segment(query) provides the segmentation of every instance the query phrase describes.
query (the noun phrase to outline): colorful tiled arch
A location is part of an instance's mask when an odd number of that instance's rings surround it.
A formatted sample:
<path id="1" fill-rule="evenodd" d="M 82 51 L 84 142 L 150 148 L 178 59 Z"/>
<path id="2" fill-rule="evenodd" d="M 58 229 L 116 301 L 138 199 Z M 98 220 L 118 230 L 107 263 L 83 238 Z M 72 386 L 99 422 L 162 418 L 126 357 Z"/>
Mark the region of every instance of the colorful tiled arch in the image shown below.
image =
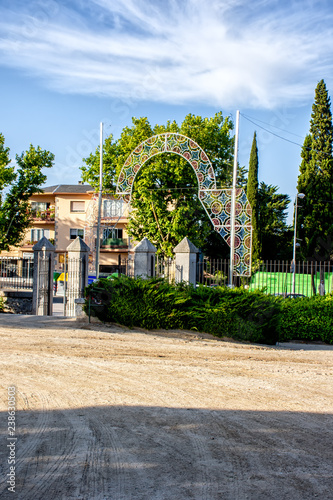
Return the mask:
<path id="1" fill-rule="evenodd" d="M 230 220 L 232 189 L 217 189 L 214 169 L 207 155 L 196 142 L 189 138 L 180 134 L 170 133 L 164 133 L 152 137 L 144 141 L 132 151 L 119 174 L 116 193 L 123 197 L 126 202 L 130 203 L 135 178 L 141 167 L 153 156 L 164 153 L 175 153 L 187 160 L 194 170 L 198 181 L 199 191 L 199 198 L 215 229 L 230 247 L 230 231 L 231 227 Z M 251 208 L 243 189 L 236 189 L 235 243 L 234 266 L 235 276 L 249 276 L 251 272 L 251 249 L 252 241 Z"/>

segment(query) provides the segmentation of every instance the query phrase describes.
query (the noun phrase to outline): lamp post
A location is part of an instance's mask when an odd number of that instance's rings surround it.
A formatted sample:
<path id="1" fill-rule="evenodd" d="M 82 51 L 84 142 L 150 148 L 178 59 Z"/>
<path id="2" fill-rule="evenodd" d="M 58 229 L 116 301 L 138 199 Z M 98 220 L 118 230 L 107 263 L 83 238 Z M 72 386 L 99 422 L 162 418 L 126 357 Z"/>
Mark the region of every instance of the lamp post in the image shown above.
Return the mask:
<path id="1" fill-rule="evenodd" d="M 306 195 L 302 193 L 297 193 L 295 199 L 295 203 L 294 224 L 294 229 L 293 250 L 293 274 L 292 289 L 292 293 L 295 294 L 295 285 L 296 265 L 296 236 L 297 220 L 297 216 L 298 198 L 303 199 Z"/>

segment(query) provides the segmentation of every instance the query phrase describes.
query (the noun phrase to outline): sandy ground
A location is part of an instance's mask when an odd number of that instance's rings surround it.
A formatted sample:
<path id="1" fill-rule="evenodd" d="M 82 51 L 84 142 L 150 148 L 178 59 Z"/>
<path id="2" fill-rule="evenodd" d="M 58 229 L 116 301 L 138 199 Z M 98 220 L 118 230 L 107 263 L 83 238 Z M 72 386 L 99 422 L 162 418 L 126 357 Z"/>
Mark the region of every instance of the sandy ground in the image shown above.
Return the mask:
<path id="1" fill-rule="evenodd" d="M 215 340 L 209 337 L 202 339 L 191 333 L 134 331 L 114 326 L 80 324 L 71 319 L 0 315 L 1 351 L 0 355 L 1 407 L 0 499 L 69 499 L 156 500 L 275 499 L 280 500 L 333 499 L 333 385 L 333 351 L 331 347 L 314 345 L 253 346 Z M 16 386 L 16 441 L 10 441 L 7 427 L 8 386 Z M 7 490 L 9 443 L 15 443 L 15 494 Z"/>

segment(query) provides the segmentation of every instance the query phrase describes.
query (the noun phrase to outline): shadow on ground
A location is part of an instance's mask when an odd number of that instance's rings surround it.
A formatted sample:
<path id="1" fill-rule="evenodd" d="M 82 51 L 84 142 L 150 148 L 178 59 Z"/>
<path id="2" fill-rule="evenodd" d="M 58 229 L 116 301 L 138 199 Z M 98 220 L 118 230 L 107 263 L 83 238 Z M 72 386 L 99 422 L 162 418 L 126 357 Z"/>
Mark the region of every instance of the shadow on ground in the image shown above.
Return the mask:
<path id="1" fill-rule="evenodd" d="M 333 498 L 332 446 L 333 430 L 332 414 L 282 412 L 218 411 L 193 408 L 183 409 L 137 406 L 102 406 L 96 407 L 81 407 L 71 410 L 22 410 L 17 412 L 16 455 L 15 473 L 16 495 L 8 491 L 5 478 L 10 469 L 7 460 L 10 449 L 6 447 L 7 429 L 2 428 L 2 445 L 0 455 L 1 471 L 0 496 L 3 500 L 13 498 L 22 500 L 97 499 L 173 500 L 192 499 L 258 500 L 277 499 L 309 500 L 317 497 L 328 500 Z M 7 422 L 7 414 L 1 413 L 1 422 Z"/>

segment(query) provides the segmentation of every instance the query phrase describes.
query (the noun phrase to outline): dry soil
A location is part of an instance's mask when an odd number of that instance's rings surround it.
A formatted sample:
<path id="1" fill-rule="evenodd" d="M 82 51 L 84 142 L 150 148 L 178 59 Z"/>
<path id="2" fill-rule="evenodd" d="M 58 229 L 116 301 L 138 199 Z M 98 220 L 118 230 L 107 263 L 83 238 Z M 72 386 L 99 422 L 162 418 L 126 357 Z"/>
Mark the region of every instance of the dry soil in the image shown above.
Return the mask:
<path id="1" fill-rule="evenodd" d="M 219 341 L 210 337 L 202 338 L 188 332 L 147 332 L 97 324 L 81 324 L 71 319 L 0 315 L 1 351 L 0 355 L 1 399 L 0 497 L 28 500 L 94 499 L 129 500 L 218 500 L 270 499 L 282 500 L 333 499 L 332 445 L 333 439 L 333 349 L 327 346 L 307 345 L 256 346 Z M 7 475 L 9 471 L 8 398 L 8 386 L 16 386 L 15 494 L 8 491 Z"/>

